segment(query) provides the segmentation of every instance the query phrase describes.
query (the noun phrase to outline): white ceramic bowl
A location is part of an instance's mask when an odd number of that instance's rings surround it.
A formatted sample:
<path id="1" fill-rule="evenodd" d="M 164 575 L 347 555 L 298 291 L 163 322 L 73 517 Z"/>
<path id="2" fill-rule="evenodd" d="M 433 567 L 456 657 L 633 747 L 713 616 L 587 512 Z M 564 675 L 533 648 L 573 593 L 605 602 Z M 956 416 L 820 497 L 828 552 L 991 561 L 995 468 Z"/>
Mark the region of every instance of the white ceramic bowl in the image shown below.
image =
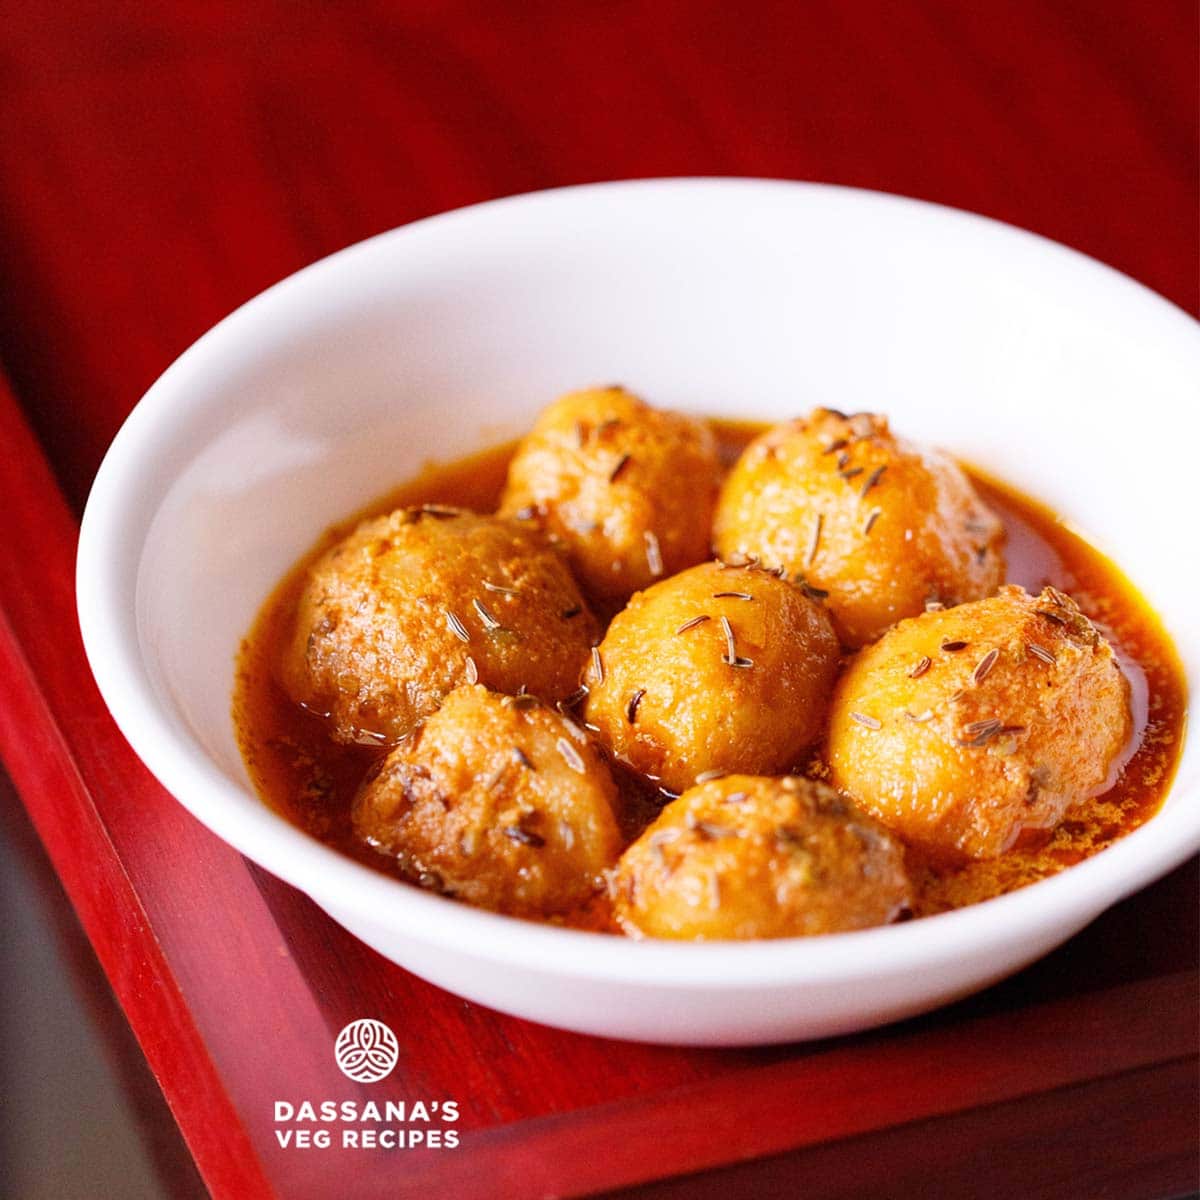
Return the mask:
<path id="1" fill-rule="evenodd" d="M 82 526 L 77 597 L 87 653 L 104 696 L 126 738 L 161 782 L 213 832 L 310 896 L 339 922 L 391 960 L 467 998 L 541 1022 L 604 1035 L 664 1042 L 743 1044 L 832 1035 L 911 1015 L 985 986 L 1051 950 L 1112 904 L 1175 866 L 1200 845 L 1200 753 L 1191 739 L 1165 807 L 1149 824 L 1091 860 L 1025 890 L 951 914 L 866 932 L 762 943 L 650 944 L 520 922 L 444 900 L 370 871 L 299 832 L 255 799 L 229 719 L 235 650 L 266 594 L 326 525 L 373 499 L 423 464 L 521 433 L 541 406 L 564 390 L 619 378 L 659 404 L 710 414 L 783 419 L 816 404 L 885 410 L 904 433 L 941 444 L 1050 504 L 1116 557 L 1166 620 L 1194 687 L 1200 665 L 1198 554 L 1182 522 L 1195 508 L 1195 385 L 1200 376 L 1199 327 L 1162 299 L 1096 262 L 1022 231 L 930 204 L 827 186 L 759 181 L 681 180 L 597 185 L 508 199 L 436 217 L 375 238 L 310 267 L 247 304 L 190 348 L 147 393 L 117 437 L 97 477 Z"/>

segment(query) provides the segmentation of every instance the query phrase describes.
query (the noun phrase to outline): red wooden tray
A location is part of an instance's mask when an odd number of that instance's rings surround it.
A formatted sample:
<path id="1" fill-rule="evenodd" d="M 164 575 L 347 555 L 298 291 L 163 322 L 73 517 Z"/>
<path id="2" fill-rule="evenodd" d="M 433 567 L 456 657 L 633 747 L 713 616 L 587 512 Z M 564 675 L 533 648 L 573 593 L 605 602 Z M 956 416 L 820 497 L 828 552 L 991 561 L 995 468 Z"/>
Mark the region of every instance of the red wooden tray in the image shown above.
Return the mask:
<path id="1" fill-rule="evenodd" d="M 759 173 L 879 186 L 1001 215 L 1090 251 L 1196 308 L 1194 11 L 1182 4 L 1149 23 L 1140 5 L 915 5 L 765 4 L 740 14 L 733 6 L 633 1 L 609 6 L 438 4 L 399 17 L 389 6 L 190 5 L 97 14 L 84 5 L 27 6 L 6 15 L 0 55 L 7 102 L 0 106 L 0 350 L 14 387 L 0 387 L 0 492 L 9 507 L 0 559 L 0 750 L 209 1187 L 216 1196 L 576 1196 L 639 1186 L 646 1195 L 1175 1195 L 1196 1183 L 1199 876 L 1194 863 L 1110 912 L 1052 957 L 979 997 L 902 1026 L 825 1043 L 739 1052 L 656 1048 L 557 1033 L 465 1003 L 382 961 L 301 897 L 213 838 L 152 781 L 115 730 L 91 682 L 75 627 L 72 578 L 77 509 L 115 427 L 155 375 L 205 327 L 260 287 L 337 246 L 431 210 L 536 186 L 651 173 Z M 275 1100 L 458 1100 L 463 1143 L 455 1151 L 282 1150 L 273 1133 Z M 354 1086 L 333 1065 L 333 1037 L 349 1019 L 382 1018 L 401 1037 L 401 1064 L 385 1083 Z"/>

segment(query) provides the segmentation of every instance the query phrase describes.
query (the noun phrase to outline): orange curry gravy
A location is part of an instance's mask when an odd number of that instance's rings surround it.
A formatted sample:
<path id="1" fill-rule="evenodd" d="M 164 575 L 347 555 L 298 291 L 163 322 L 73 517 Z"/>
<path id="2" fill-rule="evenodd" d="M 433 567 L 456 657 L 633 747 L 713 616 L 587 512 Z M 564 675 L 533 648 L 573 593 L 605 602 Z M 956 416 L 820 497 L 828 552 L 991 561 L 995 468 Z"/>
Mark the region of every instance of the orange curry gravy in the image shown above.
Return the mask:
<path id="1" fill-rule="evenodd" d="M 973 484 L 1007 526 L 1008 580 L 1036 593 L 1046 582 L 1072 595 L 1110 639 L 1132 687 L 1135 748 L 1113 788 L 1075 807 L 1055 830 L 1025 839 L 998 859 L 951 868 L 929 864 L 910 851 L 917 916 L 971 904 L 1020 887 L 1081 861 L 1146 821 L 1158 809 L 1178 760 L 1186 711 L 1186 691 L 1180 664 L 1160 622 L 1119 569 L 1042 505 L 972 471 Z M 407 505 L 444 502 L 484 512 L 495 510 L 515 444 L 506 444 L 449 464 L 432 466 L 376 503 L 327 531 L 268 599 L 240 652 L 233 710 L 239 742 L 252 779 L 265 801 L 311 835 L 380 871 L 392 872 L 392 864 L 358 842 L 350 824 L 350 808 L 359 784 L 386 750 L 334 744 L 326 735 L 322 721 L 291 702 L 276 679 L 291 616 L 308 565 L 364 518 Z M 621 822 L 631 841 L 664 801 L 646 786 L 625 775 L 618 778 L 625 804 Z M 731 463 L 763 424 L 714 421 L 725 460 Z M 595 928 L 611 928 L 603 898 L 567 923 Z M 820 774 L 819 758 L 808 769 Z"/>

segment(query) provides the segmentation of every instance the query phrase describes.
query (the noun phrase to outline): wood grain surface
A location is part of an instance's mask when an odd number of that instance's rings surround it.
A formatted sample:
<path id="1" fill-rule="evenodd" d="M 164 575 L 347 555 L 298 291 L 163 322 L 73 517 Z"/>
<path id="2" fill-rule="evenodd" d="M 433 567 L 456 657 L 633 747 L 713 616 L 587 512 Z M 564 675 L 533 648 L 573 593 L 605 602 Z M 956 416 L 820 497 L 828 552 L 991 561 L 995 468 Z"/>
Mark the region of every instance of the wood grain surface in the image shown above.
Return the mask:
<path id="1" fill-rule="evenodd" d="M 72 575 L 77 516 L 98 462 L 125 414 L 164 367 L 211 323 L 281 276 L 352 241 L 434 211 L 514 192 L 603 178 L 685 174 L 759 174 L 875 187 L 973 209 L 1059 239 L 1122 269 L 1192 312 L 1197 311 L 1196 10 L 1186 3 L 761 3 L 745 6 L 671 0 L 498 3 L 0 4 L 0 355 L 12 387 L 0 387 L 0 491 L 7 509 L 0 559 L 0 751 L 210 1190 L 219 1197 L 582 1195 L 644 1186 L 646 1195 L 1174 1196 L 1196 1184 L 1197 875 L 1194 863 L 1111 911 L 1056 954 L 981 996 L 903 1026 L 827 1043 L 744 1051 L 689 1050 L 606 1042 L 545 1029 L 458 1000 L 382 961 L 304 899 L 215 840 L 152 781 L 115 730 L 88 674 L 75 624 Z M 279 1149 L 272 1132 L 274 1098 L 457 1098 L 465 1146 L 456 1152 L 310 1153 Z M 330 1049 L 338 1028 L 359 1015 L 385 1019 L 402 1035 L 402 1063 L 387 1083 L 360 1090 L 336 1073 Z"/>

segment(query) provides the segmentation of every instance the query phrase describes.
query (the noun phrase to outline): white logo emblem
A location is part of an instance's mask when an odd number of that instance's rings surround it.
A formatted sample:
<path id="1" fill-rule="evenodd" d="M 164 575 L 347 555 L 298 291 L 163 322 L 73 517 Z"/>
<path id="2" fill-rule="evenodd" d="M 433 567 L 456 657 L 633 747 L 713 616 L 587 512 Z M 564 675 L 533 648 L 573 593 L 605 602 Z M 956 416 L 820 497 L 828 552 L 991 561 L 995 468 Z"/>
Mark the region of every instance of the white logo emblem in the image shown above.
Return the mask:
<path id="1" fill-rule="evenodd" d="M 392 1072 L 399 1058 L 399 1046 L 393 1031 L 380 1021 L 365 1018 L 350 1022 L 338 1035 L 335 1046 L 335 1057 L 338 1067 L 348 1078 L 361 1083 L 377 1082 Z"/>

